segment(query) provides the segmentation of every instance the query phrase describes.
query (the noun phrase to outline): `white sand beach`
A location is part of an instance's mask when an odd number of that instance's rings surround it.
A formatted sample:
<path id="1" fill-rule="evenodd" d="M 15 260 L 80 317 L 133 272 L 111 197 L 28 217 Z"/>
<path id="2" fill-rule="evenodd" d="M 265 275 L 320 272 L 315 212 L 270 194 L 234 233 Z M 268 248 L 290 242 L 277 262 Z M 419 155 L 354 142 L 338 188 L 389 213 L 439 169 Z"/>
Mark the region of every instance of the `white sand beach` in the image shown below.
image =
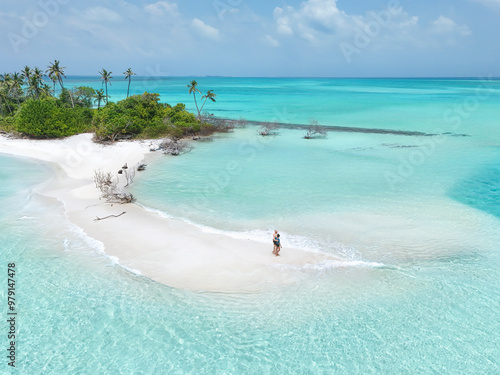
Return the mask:
<path id="1" fill-rule="evenodd" d="M 91 134 L 83 134 L 60 140 L 39 140 L 11 139 L 0 135 L 0 153 L 33 158 L 51 163 L 57 171 L 56 176 L 39 193 L 56 198 L 64 204 L 68 219 L 83 229 L 86 234 L 104 244 L 106 254 L 118 259 L 119 264 L 133 270 L 139 271 L 141 275 L 172 287 L 200 291 L 225 292 L 256 292 L 278 285 L 296 282 L 293 270 L 300 266 L 340 260 L 327 254 L 316 253 L 285 247 L 278 258 L 272 255 L 271 233 L 269 243 L 234 238 L 221 234 L 206 233 L 202 229 L 180 220 L 166 218 L 134 204 L 106 204 L 99 199 L 100 193 L 93 181 L 94 170 L 111 171 L 114 175 L 126 162 L 131 168 L 149 157 L 162 157 L 149 152 L 150 141 L 134 141 L 120 142 L 108 147 L 93 143 Z M 121 214 L 127 212 L 120 217 L 94 221 L 96 217 Z M 135 178 L 141 178 L 139 172 Z"/>

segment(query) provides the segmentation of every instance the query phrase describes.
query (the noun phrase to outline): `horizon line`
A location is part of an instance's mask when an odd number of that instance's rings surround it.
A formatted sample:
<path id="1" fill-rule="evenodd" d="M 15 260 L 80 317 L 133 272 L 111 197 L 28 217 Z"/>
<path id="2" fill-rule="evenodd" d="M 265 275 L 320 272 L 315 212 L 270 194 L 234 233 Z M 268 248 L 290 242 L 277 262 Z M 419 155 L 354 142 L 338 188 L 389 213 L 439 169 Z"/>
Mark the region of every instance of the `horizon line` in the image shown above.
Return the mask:
<path id="1" fill-rule="evenodd" d="M 178 75 L 180 76 L 168 75 L 164 76 L 160 75 L 136 75 L 136 77 L 145 78 L 143 77 L 154 78 L 241 78 L 264 79 L 272 78 L 281 79 L 472 79 L 476 80 L 493 79 L 500 79 L 500 76 L 489 77 L 485 76 L 482 77 L 478 76 L 375 76 L 371 77 L 367 76 L 350 76 L 346 77 L 334 76 L 233 76 L 211 75 Z M 69 74 L 65 77 L 101 77 L 97 74 L 94 75 L 90 74 Z"/>

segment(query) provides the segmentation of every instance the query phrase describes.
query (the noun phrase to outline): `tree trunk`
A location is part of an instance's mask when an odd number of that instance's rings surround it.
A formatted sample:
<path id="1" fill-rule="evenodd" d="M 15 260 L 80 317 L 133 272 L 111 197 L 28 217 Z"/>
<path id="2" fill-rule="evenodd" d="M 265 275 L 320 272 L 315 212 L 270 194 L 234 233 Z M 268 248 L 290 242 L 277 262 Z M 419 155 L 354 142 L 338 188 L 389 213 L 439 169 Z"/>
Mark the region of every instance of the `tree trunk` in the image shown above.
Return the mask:
<path id="1" fill-rule="evenodd" d="M 205 99 L 199 111 L 199 114 L 201 114 L 201 112 L 203 109 L 206 102 L 208 98 L 205 98 Z M 201 115 L 200 116 L 201 118 Z"/>
<path id="2" fill-rule="evenodd" d="M 200 110 L 197 103 L 196 97 L 196 93 L 194 92 L 193 92 L 195 104 L 198 112 L 198 120 L 200 117 Z"/>
<path id="3" fill-rule="evenodd" d="M 73 109 L 74 107 L 74 102 L 72 94 L 68 89 L 68 92 L 71 100 L 72 106 Z M 64 89 L 62 79 L 60 79 L 59 82 L 61 86 L 61 90 L 63 90 Z"/>

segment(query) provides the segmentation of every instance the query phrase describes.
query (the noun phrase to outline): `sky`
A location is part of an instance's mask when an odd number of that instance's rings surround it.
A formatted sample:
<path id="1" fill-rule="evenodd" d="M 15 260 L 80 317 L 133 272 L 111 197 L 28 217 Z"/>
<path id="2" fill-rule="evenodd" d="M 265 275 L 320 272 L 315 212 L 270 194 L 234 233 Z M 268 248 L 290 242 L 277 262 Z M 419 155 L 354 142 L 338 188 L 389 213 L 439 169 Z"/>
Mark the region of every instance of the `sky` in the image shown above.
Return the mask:
<path id="1" fill-rule="evenodd" d="M 142 0 L 0 0 L 0 73 L 19 71 L 26 65 L 46 68 L 51 61 L 59 60 L 67 75 L 97 75 L 101 68 L 121 73 L 130 67 L 137 75 L 150 76 L 328 77 L 500 77 L 500 0 L 212 0 L 188 0 L 166 1 Z"/>

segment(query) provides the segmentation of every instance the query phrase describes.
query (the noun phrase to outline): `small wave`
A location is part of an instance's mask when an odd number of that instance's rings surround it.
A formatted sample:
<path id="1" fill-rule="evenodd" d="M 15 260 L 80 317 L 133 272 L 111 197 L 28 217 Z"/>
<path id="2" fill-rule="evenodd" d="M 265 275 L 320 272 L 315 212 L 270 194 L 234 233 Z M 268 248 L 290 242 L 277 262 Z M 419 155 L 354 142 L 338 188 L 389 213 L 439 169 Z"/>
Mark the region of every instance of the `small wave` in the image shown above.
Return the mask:
<path id="1" fill-rule="evenodd" d="M 105 252 L 105 248 L 103 243 L 95 238 L 91 237 L 80 227 L 73 223 L 68 221 L 68 226 L 71 233 L 75 235 L 79 239 L 80 239 L 90 248 L 101 254 L 107 255 Z"/>
<path id="2" fill-rule="evenodd" d="M 301 266 L 295 265 L 287 265 L 281 264 L 273 265 L 273 267 L 283 270 L 287 270 L 313 272 L 322 272 L 335 269 L 344 268 L 369 268 L 373 269 L 378 268 L 388 268 L 388 266 L 382 263 L 357 260 L 352 261 L 352 260 L 347 261 L 339 260 L 327 260 L 314 264 L 309 263 Z"/>
<path id="3" fill-rule="evenodd" d="M 119 258 L 115 256 L 107 256 L 112 262 L 112 263 L 117 265 L 132 273 L 136 275 L 142 275 L 142 272 L 139 270 L 128 267 L 124 265 L 119 262 Z"/>
<path id="4" fill-rule="evenodd" d="M 135 202 L 136 205 L 142 208 L 147 211 L 155 213 L 164 218 L 173 219 L 179 219 L 163 211 L 146 206 L 138 202 Z"/>
<path id="5" fill-rule="evenodd" d="M 118 263 L 117 263 L 119 266 L 132 273 L 138 276 L 142 276 L 142 272 L 141 271 L 136 269 L 130 268 L 122 264 Z"/>
<path id="6" fill-rule="evenodd" d="M 91 237 L 80 227 L 73 223 L 69 222 L 69 229 L 71 233 L 75 235 L 78 239 L 82 240 L 87 246 L 108 259 L 113 263 L 136 275 L 142 275 L 141 271 L 136 269 L 130 268 L 120 263 L 118 257 L 109 255 L 105 251 L 105 247 L 102 242 Z M 63 244 L 64 244 L 65 251 L 69 251 L 70 240 L 65 239 Z"/>

